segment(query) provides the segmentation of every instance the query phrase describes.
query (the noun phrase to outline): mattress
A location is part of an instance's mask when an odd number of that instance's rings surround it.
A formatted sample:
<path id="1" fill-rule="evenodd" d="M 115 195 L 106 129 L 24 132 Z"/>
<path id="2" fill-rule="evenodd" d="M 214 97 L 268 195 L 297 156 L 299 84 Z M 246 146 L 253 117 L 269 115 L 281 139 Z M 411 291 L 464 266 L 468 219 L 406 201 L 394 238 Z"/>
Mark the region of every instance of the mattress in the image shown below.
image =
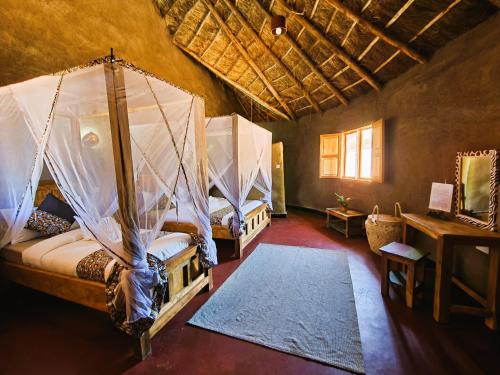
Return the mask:
<path id="1" fill-rule="evenodd" d="M 44 240 L 42 237 L 14 244 L 9 244 L 4 247 L 0 252 L 1 258 L 5 260 L 13 263 L 22 264 L 22 255 L 23 251 L 32 246 L 36 243 Z"/>
<path id="2" fill-rule="evenodd" d="M 209 208 L 211 216 L 211 223 L 214 223 L 213 216 L 220 212 L 226 209 L 227 213 L 223 215 L 219 225 L 222 225 L 228 227 L 230 220 L 234 215 L 234 210 L 228 209 L 232 206 L 226 198 L 215 197 L 209 196 Z M 180 209 L 178 213 L 174 207 L 167 213 L 165 221 L 170 222 L 189 222 L 189 220 L 184 213 Z M 244 203 L 242 209 L 243 214 L 246 215 L 256 208 L 261 206 L 263 202 L 259 200 L 249 200 Z"/>
<path id="3" fill-rule="evenodd" d="M 78 264 L 82 259 L 95 252 L 103 248 L 97 241 L 83 239 L 83 235 L 81 229 L 76 229 L 71 231 L 48 238 L 39 238 L 15 244 L 10 244 L 3 248 L 1 252 L 2 258 L 8 261 L 68 276 L 77 277 L 76 269 Z M 154 255 L 164 261 L 174 256 L 188 247 L 191 243 L 191 239 L 190 235 L 183 233 L 169 233 L 160 237 L 153 242 L 148 252 Z M 115 261 L 111 261 L 106 267 L 104 274 L 106 279 L 110 272 Z"/>

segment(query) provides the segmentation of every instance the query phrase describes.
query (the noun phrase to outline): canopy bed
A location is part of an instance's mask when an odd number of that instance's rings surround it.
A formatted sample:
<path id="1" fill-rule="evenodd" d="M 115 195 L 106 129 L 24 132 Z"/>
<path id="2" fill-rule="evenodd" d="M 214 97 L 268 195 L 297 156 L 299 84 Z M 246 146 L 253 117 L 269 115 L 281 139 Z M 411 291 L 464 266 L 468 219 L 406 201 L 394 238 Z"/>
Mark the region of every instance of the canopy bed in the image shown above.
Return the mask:
<path id="1" fill-rule="evenodd" d="M 136 353 L 143 358 L 151 352 L 150 340 L 198 291 L 212 287 L 211 267 L 218 263 L 209 220 L 208 187 L 203 100 L 110 55 L 82 66 L 0 88 L 0 123 L 3 133 L 0 143 L 0 276 L 20 284 L 96 309 L 109 312 L 115 325 L 137 339 Z M 193 225 L 193 234 L 161 232 L 166 215 L 172 207 L 180 208 Z M 55 182 L 39 182 L 44 161 Z"/>
<path id="2" fill-rule="evenodd" d="M 234 114 L 229 116 L 210 118 L 206 119 L 206 136 L 208 159 L 208 171 L 211 195 L 209 199 L 210 215 L 213 238 L 233 240 L 235 244 L 235 256 L 241 258 L 243 254 L 243 249 L 267 226 L 271 224 L 270 210 L 272 206 L 271 196 L 272 188 L 272 133 L 238 115 Z M 168 230 L 183 231 L 189 230 L 189 225 L 183 212 L 179 210 L 171 210 L 167 217 L 167 221 L 164 228 Z"/>

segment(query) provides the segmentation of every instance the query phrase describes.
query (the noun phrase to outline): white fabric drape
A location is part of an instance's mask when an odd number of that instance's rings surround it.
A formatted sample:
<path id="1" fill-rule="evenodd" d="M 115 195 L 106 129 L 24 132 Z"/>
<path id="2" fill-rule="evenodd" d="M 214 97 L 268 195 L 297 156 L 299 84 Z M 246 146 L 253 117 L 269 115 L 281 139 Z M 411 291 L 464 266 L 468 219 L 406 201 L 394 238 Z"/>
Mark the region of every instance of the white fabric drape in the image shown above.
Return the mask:
<path id="1" fill-rule="evenodd" d="M 238 115 L 207 118 L 207 146 L 210 186 L 216 186 L 234 207 L 239 218 L 243 220 L 242 207 L 252 188 L 256 187 L 263 195 L 262 200 L 272 208 L 271 194 L 272 190 L 272 172 L 271 168 L 272 146 L 272 134 L 266 130 Z M 238 220 L 234 220 L 233 225 L 233 234 L 238 238 L 240 229 Z"/>
<path id="2" fill-rule="evenodd" d="M 0 88 L 0 124 L 2 131 L 0 141 L 0 249 L 16 237 L 25 225 L 32 211 L 35 195 L 43 165 L 43 153 L 51 125 L 49 116 L 60 78 L 55 76 L 47 76 L 34 79 L 21 83 Z"/>
<path id="3" fill-rule="evenodd" d="M 45 160 L 62 194 L 88 229 L 113 258 L 127 268 L 122 272 L 115 306 L 126 311 L 128 324 L 151 316 L 151 289 L 158 281 L 158 277 L 148 266 L 146 258 L 147 250 L 162 228 L 166 214 L 173 204 L 183 210 L 207 244 L 207 253 L 202 255 L 206 265 L 217 264 L 215 244 L 212 239 L 209 217 L 207 172 L 204 167 L 205 149 L 199 145 L 204 143 L 204 106 L 202 100 L 165 82 L 126 66 L 122 66 L 124 87 L 116 87 L 116 91 L 126 95 L 116 100 L 126 101 L 128 116 L 135 186 L 136 211 L 127 216 L 119 210 L 109 115 L 106 79 L 110 77 L 110 65 L 99 64 L 70 71 L 65 74 L 39 78 L 40 88 L 28 82 L 17 85 L 14 91 L 25 87 L 38 95 L 18 109 L 9 112 L 0 106 L 0 124 L 4 132 L 4 139 L 15 147 L 23 146 L 23 155 L 19 163 L 8 168 L 2 166 L 2 181 L 8 180 L 10 170 L 19 169 L 19 178 L 2 188 L 2 208 L 11 209 L 20 204 L 27 184 L 30 179 L 35 193 L 42 165 L 40 154 L 45 145 L 42 134 L 46 137 Z M 25 224 L 33 205 L 32 197 L 14 224 L 12 212 L 1 211 L 10 220 L 5 220 L 7 230 L 2 232 L 2 241 L 9 241 L 17 227 Z M 122 228 L 130 215 L 131 219 L 132 246 L 122 246 Z M 35 135 L 30 138 L 26 126 L 18 129 L 20 136 L 14 135 L 15 120 L 22 115 Z M 53 110 L 52 130 L 45 128 L 58 83 L 60 83 L 59 94 Z M 0 97 L 0 103 L 8 103 L 7 109 L 15 106 L 8 93 Z M 35 163 L 32 171 L 27 164 L 32 159 Z M 7 134 L 4 130 L 7 125 L 13 130 Z M 10 149 L 2 147 L 2 155 Z M 7 156 L 2 162 L 9 162 Z M 25 113 L 29 108 L 29 118 Z"/>

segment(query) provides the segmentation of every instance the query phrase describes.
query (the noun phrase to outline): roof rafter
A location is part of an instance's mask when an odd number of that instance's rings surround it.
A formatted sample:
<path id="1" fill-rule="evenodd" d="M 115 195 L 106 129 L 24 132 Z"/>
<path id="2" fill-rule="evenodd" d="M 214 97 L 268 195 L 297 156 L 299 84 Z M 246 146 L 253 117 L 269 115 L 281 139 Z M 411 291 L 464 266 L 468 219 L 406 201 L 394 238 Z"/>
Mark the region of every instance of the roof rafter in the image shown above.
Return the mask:
<path id="1" fill-rule="evenodd" d="M 347 106 L 348 101 L 338 88 L 333 85 L 326 77 L 317 67 L 315 63 L 311 60 L 293 38 L 291 38 L 288 34 L 284 34 L 279 37 L 286 39 L 284 40 L 290 44 L 295 51 L 299 56 L 314 73 L 333 94 L 338 98 L 340 102 Z M 252 1 L 257 5 L 268 21 L 271 19 L 271 14 L 266 10 L 258 0 Z"/>
<path id="2" fill-rule="evenodd" d="M 378 91 L 381 89 L 381 86 L 373 76 L 356 62 L 347 52 L 340 47 L 336 45 L 305 18 L 291 11 L 288 5 L 282 0 L 276 0 L 276 2 L 291 14 L 294 20 L 295 20 L 312 35 L 316 38 L 321 40 L 324 45 L 325 45 L 345 63 L 362 78 L 367 81 L 370 85 Z"/>
<path id="3" fill-rule="evenodd" d="M 173 39 L 173 43 L 179 48 L 188 54 L 194 59 L 204 66 L 219 78 L 243 93 L 268 110 L 282 118 L 288 120 L 291 118 L 288 115 L 282 112 L 257 96 L 236 82 L 229 78 L 221 72 L 216 69 L 203 60 L 195 53 L 191 51 L 186 48 L 179 42 L 175 39 Z"/>
<path id="4" fill-rule="evenodd" d="M 368 21 L 359 14 L 338 0 L 324 0 L 328 3 L 337 9 L 348 17 L 355 21 L 364 28 L 387 43 L 398 49 L 411 58 L 420 63 L 426 63 L 427 59 L 421 54 L 406 44 L 390 36 L 380 28 Z"/>
<path id="5" fill-rule="evenodd" d="M 409 42 L 413 42 L 415 40 L 421 35 L 428 29 L 437 22 L 463 0 L 455 0 L 440 12 L 432 19 L 409 40 Z M 393 54 L 378 66 L 374 71 L 376 73 L 382 69 L 401 53 L 401 50 L 396 50 Z M 344 91 L 357 85 L 363 81 L 359 80 L 342 89 Z"/>
<path id="6" fill-rule="evenodd" d="M 317 102 L 312 98 L 310 94 L 305 88 L 302 82 L 297 79 L 291 71 L 275 54 L 263 41 L 257 34 L 253 28 L 237 8 L 236 6 L 232 4 L 230 0 L 221 0 L 230 10 L 239 22 L 249 31 L 253 38 L 259 42 L 261 46 L 265 49 L 276 65 L 286 72 L 286 75 L 299 89 L 316 111 L 317 113 L 322 111 Z"/>
<path id="7" fill-rule="evenodd" d="M 231 41 L 233 45 L 237 48 L 241 55 L 248 64 L 252 66 L 252 67 L 256 73 L 264 83 L 268 89 L 284 109 L 290 116 L 291 118 L 295 119 L 295 114 L 272 85 L 264 74 L 251 57 L 247 51 L 226 24 L 222 17 L 215 8 L 211 2 L 211 0 L 200 0 L 209 10 L 211 14 L 215 19 L 219 26 L 224 32 Z"/>

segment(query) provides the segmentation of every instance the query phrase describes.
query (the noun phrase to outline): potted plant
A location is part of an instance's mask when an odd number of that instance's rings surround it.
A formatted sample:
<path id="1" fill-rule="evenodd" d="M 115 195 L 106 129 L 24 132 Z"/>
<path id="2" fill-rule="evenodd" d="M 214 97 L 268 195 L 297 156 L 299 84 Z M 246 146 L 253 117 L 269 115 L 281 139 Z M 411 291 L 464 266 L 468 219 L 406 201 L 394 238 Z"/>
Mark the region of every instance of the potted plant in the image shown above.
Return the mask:
<path id="1" fill-rule="evenodd" d="M 349 203 L 351 200 L 351 198 L 350 197 L 346 197 L 337 193 L 334 193 L 337 199 L 337 200 L 341 207 L 341 209 L 343 212 L 347 212 L 349 204 Z"/>

